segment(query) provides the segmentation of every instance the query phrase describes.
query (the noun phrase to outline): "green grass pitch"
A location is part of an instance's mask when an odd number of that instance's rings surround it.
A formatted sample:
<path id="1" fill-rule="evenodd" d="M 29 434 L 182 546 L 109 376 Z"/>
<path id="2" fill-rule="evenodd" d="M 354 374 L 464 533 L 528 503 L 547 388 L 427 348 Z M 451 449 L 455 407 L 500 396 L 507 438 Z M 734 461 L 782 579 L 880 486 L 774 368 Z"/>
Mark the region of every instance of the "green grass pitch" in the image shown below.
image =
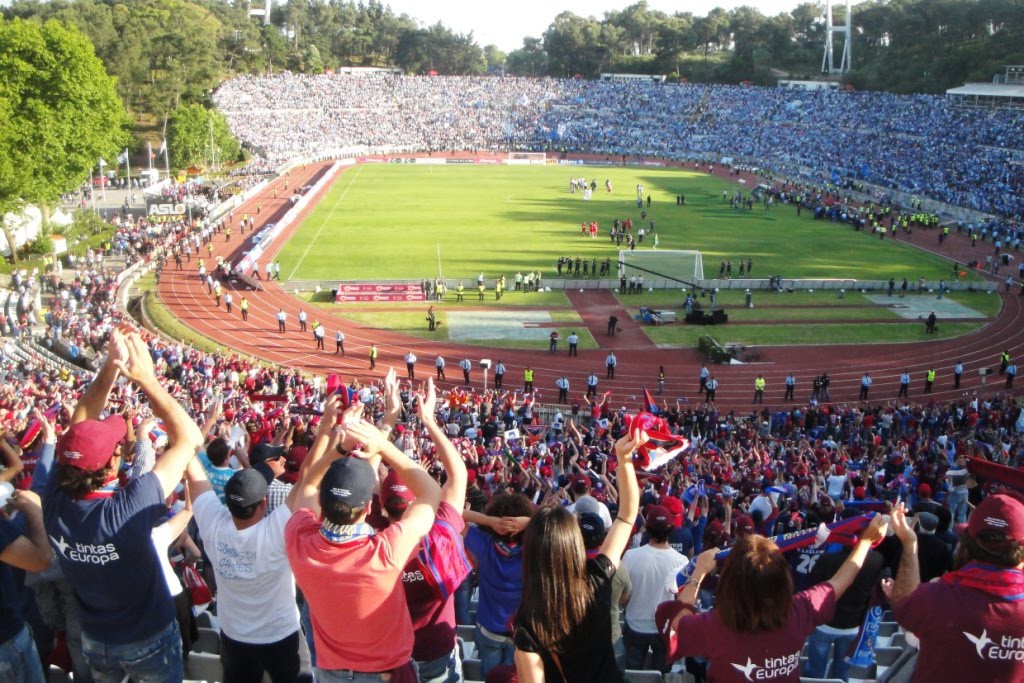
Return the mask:
<path id="1" fill-rule="evenodd" d="M 789 205 L 735 212 L 722 199 L 723 190 L 732 193 L 739 186 L 707 175 L 679 169 L 597 167 L 368 164 L 345 169 L 279 254 L 285 280 L 419 279 L 437 277 L 439 247 L 443 274 L 449 278 L 472 278 L 482 271 L 489 281 L 498 276 L 540 269 L 546 278 L 554 277 L 557 257 L 616 258 L 618 249 L 607 237 L 613 219 L 633 218 L 635 229 L 641 224 L 636 204 L 636 185 L 641 182 L 654 200 L 647 216 L 655 221 L 660 249 L 696 249 L 703 253 L 705 277 L 716 277 L 720 260 L 732 259 L 736 278 L 739 258 L 752 259 L 755 278 L 778 274 L 788 278 L 927 279 L 947 278 L 951 269 L 944 260 L 890 239 L 882 241 L 846 226 L 813 220 L 807 211 L 800 218 Z M 589 202 L 567 190 L 573 175 L 597 180 L 599 186 Z M 580 237 L 580 222 L 599 221 L 599 238 Z M 686 195 L 686 207 L 676 207 L 675 195 Z M 614 192 L 605 192 L 604 180 L 611 179 Z M 650 239 L 637 248 L 650 249 Z"/>

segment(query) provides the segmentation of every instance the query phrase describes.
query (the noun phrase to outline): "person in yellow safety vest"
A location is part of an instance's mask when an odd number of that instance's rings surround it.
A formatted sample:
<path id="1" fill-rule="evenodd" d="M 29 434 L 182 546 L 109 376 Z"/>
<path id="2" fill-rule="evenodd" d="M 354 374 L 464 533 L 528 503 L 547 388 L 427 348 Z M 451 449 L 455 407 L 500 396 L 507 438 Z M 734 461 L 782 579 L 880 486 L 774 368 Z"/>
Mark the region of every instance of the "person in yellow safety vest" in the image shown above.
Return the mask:
<path id="1" fill-rule="evenodd" d="M 524 371 L 524 393 L 532 393 L 533 389 L 533 381 L 534 371 L 528 366 Z"/>
<path id="2" fill-rule="evenodd" d="M 754 403 L 763 403 L 763 397 L 766 384 L 765 379 L 760 374 L 755 380 L 755 388 Z"/>
<path id="3" fill-rule="evenodd" d="M 936 373 L 935 369 L 929 369 L 926 373 L 925 382 L 924 393 L 931 393 L 933 384 L 935 379 Z"/>
<path id="4" fill-rule="evenodd" d="M 371 344 L 369 351 L 369 356 L 370 368 L 371 370 L 375 369 L 378 352 L 375 344 Z"/>
<path id="5" fill-rule="evenodd" d="M 215 300 L 216 305 L 219 307 L 222 293 L 222 288 L 220 282 L 216 281 L 214 284 L 213 293 Z"/>
<path id="6" fill-rule="evenodd" d="M 880 237 L 880 240 L 884 240 L 886 234 L 887 228 L 883 225 L 879 225 L 878 228 L 879 233 Z"/>
<path id="7" fill-rule="evenodd" d="M 242 320 L 247 322 L 248 316 L 249 302 L 244 296 L 241 300 L 239 307 L 241 312 Z"/>
<path id="8" fill-rule="evenodd" d="M 1008 365 L 1010 361 L 1010 354 L 1005 349 L 1000 356 L 1000 367 L 999 374 L 1001 375 L 1005 374 Z"/>
<path id="9" fill-rule="evenodd" d="M 478 284 L 478 300 L 480 301 L 484 301 L 485 286 L 483 283 L 479 283 L 481 284 Z"/>
<path id="10" fill-rule="evenodd" d="M 460 283 L 459 284 L 456 291 L 457 296 L 455 301 L 459 302 L 463 301 L 465 287 L 464 289 L 464 284 Z"/>

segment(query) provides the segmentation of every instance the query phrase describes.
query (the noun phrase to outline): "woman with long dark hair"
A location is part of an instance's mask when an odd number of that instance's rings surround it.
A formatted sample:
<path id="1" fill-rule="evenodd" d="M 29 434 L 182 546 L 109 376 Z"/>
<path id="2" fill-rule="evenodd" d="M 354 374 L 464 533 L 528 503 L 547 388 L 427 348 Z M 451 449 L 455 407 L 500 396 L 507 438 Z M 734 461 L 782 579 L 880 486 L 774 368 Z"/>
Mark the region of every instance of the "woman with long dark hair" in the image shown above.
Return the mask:
<path id="1" fill-rule="evenodd" d="M 796 594 L 788 562 L 772 540 L 754 534 L 738 538 L 720 570 L 713 612 L 697 613 L 695 603 L 701 581 L 715 570 L 717 549 L 710 549 L 698 556 L 693 573 L 678 594 L 676 601 L 663 603 L 657 608 L 656 621 L 666 644 L 666 660 L 673 661 L 688 656 L 708 658 L 708 679 L 709 683 L 754 680 L 770 680 L 776 683 L 799 683 L 801 652 L 808 637 L 816 627 L 828 623 L 835 611 L 837 599 L 850 587 L 864 563 L 870 547 L 885 538 L 886 520 L 879 515 L 864 529 L 850 554 L 831 579 Z"/>
<path id="2" fill-rule="evenodd" d="M 524 582 L 522 601 L 515 620 L 515 661 L 519 682 L 540 683 L 547 680 L 565 683 L 572 681 L 602 682 L 623 681 L 623 675 L 616 665 L 611 638 L 611 609 L 612 579 L 631 536 L 639 505 L 639 490 L 632 460 L 633 452 L 648 439 L 642 431 L 619 439 L 615 446 L 620 509 L 596 557 L 588 560 L 578 520 L 562 507 L 545 507 L 533 515 L 524 533 L 522 554 Z"/>

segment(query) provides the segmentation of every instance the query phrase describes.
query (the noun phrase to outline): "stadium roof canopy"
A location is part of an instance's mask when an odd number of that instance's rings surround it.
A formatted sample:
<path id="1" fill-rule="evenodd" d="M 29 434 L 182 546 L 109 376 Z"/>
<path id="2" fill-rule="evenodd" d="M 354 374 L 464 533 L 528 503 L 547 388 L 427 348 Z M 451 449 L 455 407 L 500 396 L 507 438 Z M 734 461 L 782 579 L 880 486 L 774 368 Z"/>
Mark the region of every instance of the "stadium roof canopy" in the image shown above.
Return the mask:
<path id="1" fill-rule="evenodd" d="M 946 90 L 947 98 L 955 99 L 965 104 L 970 104 L 986 106 L 1024 106 L 1024 84 L 990 83 L 969 83 L 959 87 Z"/>

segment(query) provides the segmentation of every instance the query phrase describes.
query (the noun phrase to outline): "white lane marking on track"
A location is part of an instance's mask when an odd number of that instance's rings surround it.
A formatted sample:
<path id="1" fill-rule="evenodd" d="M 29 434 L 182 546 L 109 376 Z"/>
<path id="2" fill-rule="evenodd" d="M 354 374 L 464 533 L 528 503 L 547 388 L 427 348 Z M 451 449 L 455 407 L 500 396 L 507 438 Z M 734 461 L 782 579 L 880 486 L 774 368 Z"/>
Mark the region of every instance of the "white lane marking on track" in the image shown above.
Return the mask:
<path id="1" fill-rule="evenodd" d="M 327 216 L 322 222 L 317 231 L 314 237 L 307 246 L 302 255 L 286 279 L 291 280 L 314 245 L 322 232 L 323 229 L 333 216 L 338 206 L 347 195 L 348 192 L 360 174 L 364 166 L 360 164 L 343 192 L 335 202 Z"/>

